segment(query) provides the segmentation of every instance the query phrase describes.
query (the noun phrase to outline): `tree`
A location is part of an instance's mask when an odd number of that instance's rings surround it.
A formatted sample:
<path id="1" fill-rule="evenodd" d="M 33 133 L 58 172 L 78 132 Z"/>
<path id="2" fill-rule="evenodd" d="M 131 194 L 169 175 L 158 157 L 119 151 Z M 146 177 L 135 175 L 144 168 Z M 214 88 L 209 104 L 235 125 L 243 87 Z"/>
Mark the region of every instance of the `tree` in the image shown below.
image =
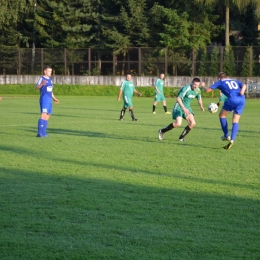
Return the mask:
<path id="1" fill-rule="evenodd" d="M 230 8 L 233 8 L 234 6 L 238 7 L 239 10 L 245 10 L 246 7 L 250 4 L 257 6 L 260 6 L 260 4 L 259 0 L 206 0 L 208 1 L 202 0 L 196 0 L 196 1 L 201 3 L 204 5 L 225 6 L 225 46 L 227 46 L 231 43 L 229 43 L 230 27 Z"/>
<path id="2" fill-rule="evenodd" d="M 114 28 L 110 30 L 106 30 L 104 33 L 108 38 L 111 43 L 107 42 L 105 46 L 109 47 L 114 50 L 114 55 L 124 54 L 123 55 L 123 60 L 120 74 L 123 75 L 125 74 L 125 67 L 127 51 L 131 44 L 130 41 L 129 36 L 126 36 L 118 32 L 116 28 L 114 26 Z"/>
<path id="3" fill-rule="evenodd" d="M 248 77 L 248 76 L 252 77 L 254 73 L 254 62 L 251 61 L 250 56 L 251 54 L 250 49 L 252 48 L 248 46 L 246 49 L 246 50 L 243 61 L 241 76 Z"/>
<path id="4" fill-rule="evenodd" d="M 212 52 L 210 56 L 210 60 L 211 62 L 209 68 L 208 75 L 211 76 L 215 76 L 215 78 L 218 74 L 220 69 L 220 59 L 219 46 L 214 46 Z"/>
<path id="5" fill-rule="evenodd" d="M 24 15 L 29 11 L 29 7 L 32 2 L 31 0 L 22 0 L 18 1 L 14 0 L 0 0 L 0 48 L 1 52 L 0 55 L 3 62 L 2 67 L 3 69 L 2 74 L 8 73 L 12 73 L 16 72 L 17 68 L 17 62 L 13 62 L 14 60 L 17 61 L 17 47 L 19 47 L 22 42 L 28 44 L 28 37 L 26 37 L 18 30 L 19 24 L 22 20 Z"/>
<path id="6" fill-rule="evenodd" d="M 148 46 L 147 43 L 149 40 L 150 35 L 149 34 L 147 14 L 146 5 L 146 0 L 141 0 L 137 1 L 133 0 L 128 0 L 124 1 L 118 1 L 116 4 L 120 6 L 119 13 L 115 13 L 111 10 L 101 17 L 107 22 L 102 29 L 110 41 L 114 41 L 113 37 L 109 37 L 109 33 L 112 31 L 117 32 L 125 37 L 129 39 L 131 46 L 138 47 Z"/>
<path id="7" fill-rule="evenodd" d="M 231 46 L 229 45 L 225 47 L 224 58 L 224 64 L 223 68 L 226 74 L 230 76 L 234 76 L 235 74 L 235 59 L 233 50 Z"/>
<path id="8" fill-rule="evenodd" d="M 23 37 L 23 36 L 18 29 L 19 21 L 20 23 L 24 15 L 28 12 L 30 4 L 32 4 L 32 0 L 22 0 L 17 2 L 16 0 L 0 0 L 0 35 L 1 37 L 0 44 L 2 44 L 9 47 L 14 46 L 16 47 L 19 46 L 20 42 L 27 42 L 29 38 Z"/>
<path id="9" fill-rule="evenodd" d="M 73 2 L 69 0 L 62 0 L 58 2 L 54 1 L 46 0 L 37 0 L 37 6 L 35 14 L 35 29 L 38 33 L 41 45 L 45 47 L 55 47 L 78 48 L 85 47 L 94 37 L 93 33 L 91 30 L 93 26 L 93 22 L 95 14 L 93 5 L 91 4 L 90 0 L 81 0 Z"/>
<path id="10" fill-rule="evenodd" d="M 111 48 L 114 52 L 115 55 L 123 54 L 123 58 L 121 70 L 121 75 L 124 75 L 125 71 L 125 66 L 128 52 L 130 47 L 140 47 L 147 46 L 150 37 L 147 23 L 146 12 L 146 0 L 135 1 L 133 0 L 128 0 L 126 1 L 117 1 L 117 5 L 121 6 L 119 7 L 119 13 L 116 13 L 111 9 L 102 15 L 103 23 L 102 32 L 106 39 L 105 41 L 105 46 Z"/>
<path id="11" fill-rule="evenodd" d="M 208 64 L 207 53 L 205 49 L 201 49 L 203 50 L 200 50 L 200 57 L 199 61 L 200 61 L 199 65 L 198 74 L 200 76 L 207 76 L 208 74 L 207 70 L 208 66 Z"/>

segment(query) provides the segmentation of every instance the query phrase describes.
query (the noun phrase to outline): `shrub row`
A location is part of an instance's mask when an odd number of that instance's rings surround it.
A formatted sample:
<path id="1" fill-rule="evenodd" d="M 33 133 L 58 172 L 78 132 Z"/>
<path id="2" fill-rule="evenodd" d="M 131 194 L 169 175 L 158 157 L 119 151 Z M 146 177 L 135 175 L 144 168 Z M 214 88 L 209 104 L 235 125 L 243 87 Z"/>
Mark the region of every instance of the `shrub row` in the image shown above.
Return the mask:
<path id="1" fill-rule="evenodd" d="M 112 86 L 90 85 L 92 86 L 86 85 L 62 85 L 56 84 L 54 90 L 55 95 L 85 96 L 117 96 L 120 88 L 118 87 Z M 0 85 L 0 95 L 38 95 L 39 91 L 35 89 L 35 85 L 28 84 L 24 85 Z M 141 92 L 144 97 L 154 97 L 154 87 L 137 87 L 136 89 Z M 179 89 L 178 87 L 164 87 L 164 93 L 166 97 L 176 97 Z M 211 93 L 206 93 L 202 90 L 202 97 L 219 97 L 219 90 Z"/>

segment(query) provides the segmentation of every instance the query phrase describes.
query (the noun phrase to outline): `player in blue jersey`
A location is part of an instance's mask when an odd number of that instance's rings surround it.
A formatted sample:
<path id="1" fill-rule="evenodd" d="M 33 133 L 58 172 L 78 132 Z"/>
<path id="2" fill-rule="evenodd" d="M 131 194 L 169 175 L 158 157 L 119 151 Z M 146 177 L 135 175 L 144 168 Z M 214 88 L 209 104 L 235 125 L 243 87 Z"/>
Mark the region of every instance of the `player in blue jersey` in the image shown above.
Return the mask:
<path id="1" fill-rule="evenodd" d="M 164 82 L 165 74 L 161 73 L 159 77 L 156 80 L 154 84 L 155 91 L 154 92 L 154 97 L 153 110 L 153 114 L 156 114 L 155 110 L 156 110 L 157 103 L 162 101 L 163 102 L 163 106 L 165 114 L 171 114 L 171 113 L 167 111 L 166 101 L 163 90 L 164 88 Z"/>
<path id="2" fill-rule="evenodd" d="M 232 146 L 237 135 L 239 127 L 239 121 L 242 113 L 244 109 L 246 103 L 244 94 L 246 89 L 246 85 L 241 82 L 237 80 L 228 78 L 224 72 L 220 72 L 218 76 L 219 80 L 208 88 L 204 86 L 203 88 L 206 92 L 210 92 L 216 90 L 214 89 L 219 89 L 227 98 L 219 114 L 220 122 L 224 135 L 220 138 L 224 141 L 226 140 L 230 142 L 222 148 L 226 149 L 230 149 Z M 228 124 L 226 118 L 226 116 L 233 111 L 232 127 L 231 134 L 231 138 L 229 135 L 228 128 Z"/>
<path id="3" fill-rule="evenodd" d="M 48 121 L 52 112 L 52 101 L 53 99 L 55 103 L 59 103 L 59 100 L 54 96 L 53 91 L 54 86 L 53 85 L 51 77 L 52 72 L 52 68 L 50 66 L 46 66 L 44 69 L 44 75 L 39 79 L 37 84 L 36 85 L 36 89 L 40 90 L 40 111 L 41 115 L 39 120 L 38 121 L 38 130 L 37 137 L 44 137 L 48 136 L 46 132 L 46 130 L 48 125 Z"/>

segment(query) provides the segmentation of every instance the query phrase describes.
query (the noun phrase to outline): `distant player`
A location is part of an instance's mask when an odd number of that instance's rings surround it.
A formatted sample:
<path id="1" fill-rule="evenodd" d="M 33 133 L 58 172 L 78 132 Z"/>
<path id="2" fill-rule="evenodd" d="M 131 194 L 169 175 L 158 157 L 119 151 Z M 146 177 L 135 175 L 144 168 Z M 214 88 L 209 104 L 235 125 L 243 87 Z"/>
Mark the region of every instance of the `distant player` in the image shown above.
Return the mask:
<path id="1" fill-rule="evenodd" d="M 203 89 L 207 92 L 215 91 L 213 89 L 220 89 L 221 91 L 227 98 L 219 114 L 220 122 L 224 135 L 220 139 L 230 141 L 227 145 L 222 148 L 226 149 L 230 149 L 232 146 L 237 135 L 239 127 L 239 121 L 242 113 L 244 109 L 246 103 L 244 94 L 246 89 L 246 85 L 241 82 L 237 80 L 228 78 L 224 72 L 220 72 L 218 76 L 221 79 L 208 88 L 203 85 Z M 226 118 L 227 114 L 233 111 L 232 127 L 231 134 L 231 139 L 228 132 L 228 124 Z"/>
<path id="2" fill-rule="evenodd" d="M 120 101 L 121 96 L 123 95 L 123 100 L 124 102 L 123 107 L 120 113 L 120 117 L 119 120 L 122 121 L 126 110 L 128 107 L 130 115 L 132 119 L 132 121 L 138 121 L 138 119 L 134 117 L 132 98 L 134 93 L 139 94 L 137 95 L 142 96 L 142 94 L 137 91 L 132 81 L 131 80 L 131 74 L 127 74 L 126 77 L 126 78 L 121 84 L 121 85 L 117 100 Z"/>
<path id="3" fill-rule="evenodd" d="M 2 99 L 2 97 L 0 97 L 0 102 Z"/>
<path id="4" fill-rule="evenodd" d="M 38 121 L 38 130 L 37 137 L 44 137 L 48 136 L 46 132 L 47 127 L 48 125 L 48 121 L 52 112 L 52 101 L 53 99 L 55 103 L 59 103 L 59 100 L 54 96 L 53 91 L 54 86 L 53 85 L 51 77 L 52 72 L 52 68 L 50 66 L 46 66 L 44 69 L 44 75 L 42 76 L 41 77 L 36 85 L 36 89 L 40 89 L 40 111 L 41 115 L 39 120 Z"/>
<path id="5" fill-rule="evenodd" d="M 167 111 L 166 101 L 163 90 L 164 86 L 164 82 L 165 74 L 161 73 L 159 77 L 156 80 L 154 84 L 155 91 L 154 92 L 154 97 L 153 110 L 153 114 L 156 114 L 156 111 L 155 113 L 157 103 L 162 101 L 163 103 L 163 107 L 166 115 L 167 114 L 171 114 L 171 113 Z"/>
<path id="6" fill-rule="evenodd" d="M 163 139 L 164 134 L 168 131 L 178 127 L 181 126 L 183 118 L 187 120 L 188 124 L 185 128 L 181 135 L 179 137 L 179 141 L 183 142 L 187 141 L 183 138 L 190 132 L 190 130 L 194 128 L 196 124 L 193 111 L 192 110 L 190 106 L 192 99 L 196 98 L 200 107 L 203 112 L 205 110 L 204 109 L 201 96 L 201 92 L 199 88 L 200 84 L 200 78 L 193 78 L 192 83 L 185 86 L 181 88 L 177 96 L 177 101 L 173 109 L 172 116 L 172 118 L 176 120 L 175 122 L 170 124 L 164 128 L 160 129 L 158 138 L 161 142 Z M 201 84 L 205 85 L 204 81 Z"/>

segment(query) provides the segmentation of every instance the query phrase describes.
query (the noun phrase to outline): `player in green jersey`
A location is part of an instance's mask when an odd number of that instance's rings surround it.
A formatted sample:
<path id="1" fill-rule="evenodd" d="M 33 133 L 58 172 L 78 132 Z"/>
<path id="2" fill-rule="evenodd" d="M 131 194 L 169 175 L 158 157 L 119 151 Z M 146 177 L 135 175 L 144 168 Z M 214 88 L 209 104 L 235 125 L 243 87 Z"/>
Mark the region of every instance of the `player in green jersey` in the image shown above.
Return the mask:
<path id="1" fill-rule="evenodd" d="M 218 107 L 221 105 L 228 99 L 227 96 L 225 96 L 220 90 L 220 93 L 219 102 L 217 103 Z"/>
<path id="2" fill-rule="evenodd" d="M 163 90 L 164 86 L 164 82 L 165 74 L 161 73 L 159 77 L 157 79 L 154 84 L 155 89 L 154 94 L 154 95 L 153 112 L 152 110 L 153 114 L 156 114 L 156 111 L 155 113 L 157 103 L 162 101 L 163 103 L 163 107 L 166 115 L 167 114 L 171 114 L 171 113 L 167 111 L 166 101 L 165 98 Z"/>
<path id="3" fill-rule="evenodd" d="M 193 78 L 192 83 L 182 87 L 178 93 L 176 103 L 173 109 L 172 118 L 176 120 L 175 122 L 170 124 L 164 128 L 160 129 L 158 138 L 161 142 L 163 139 L 164 134 L 168 131 L 178 127 L 181 126 L 182 122 L 182 118 L 186 119 L 188 123 L 188 127 L 187 125 L 179 138 L 179 141 L 186 141 L 184 138 L 196 124 L 194 117 L 194 114 L 190 106 L 192 99 L 196 98 L 200 107 L 203 112 L 205 110 L 204 109 L 201 96 L 201 92 L 199 88 L 200 84 L 203 86 L 205 86 L 204 82 L 201 83 L 199 78 Z"/>
<path id="4" fill-rule="evenodd" d="M 133 94 L 134 93 L 139 94 L 137 95 L 142 96 L 142 94 L 137 91 L 132 81 L 131 80 L 131 74 L 127 74 L 126 76 L 126 80 L 124 80 L 121 84 L 121 85 L 117 100 L 120 101 L 121 96 L 123 95 L 124 104 L 122 109 L 120 113 L 120 118 L 118 119 L 122 121 L 125 113 L 126 109 L 129 108 L 129 112 L 133 122 L 139 120 L 134 116 L 132 100 Z"/>

